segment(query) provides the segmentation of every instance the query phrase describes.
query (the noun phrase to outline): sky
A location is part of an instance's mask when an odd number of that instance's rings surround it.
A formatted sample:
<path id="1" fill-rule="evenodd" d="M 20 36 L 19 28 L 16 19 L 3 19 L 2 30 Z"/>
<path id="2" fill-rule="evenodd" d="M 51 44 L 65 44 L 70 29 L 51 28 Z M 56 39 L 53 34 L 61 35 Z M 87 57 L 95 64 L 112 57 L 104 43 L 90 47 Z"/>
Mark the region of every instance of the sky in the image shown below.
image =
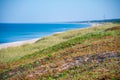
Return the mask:
<path id="1" fill-rule="evenodd" d="M 107 19 L 120 18 L 120 9 L 119 4 L 120 6 L 120 0 L 0 0 L 0 23 L 36 23 L 53 22 L 60 22 L 77 21 L 94 20 Z"/>

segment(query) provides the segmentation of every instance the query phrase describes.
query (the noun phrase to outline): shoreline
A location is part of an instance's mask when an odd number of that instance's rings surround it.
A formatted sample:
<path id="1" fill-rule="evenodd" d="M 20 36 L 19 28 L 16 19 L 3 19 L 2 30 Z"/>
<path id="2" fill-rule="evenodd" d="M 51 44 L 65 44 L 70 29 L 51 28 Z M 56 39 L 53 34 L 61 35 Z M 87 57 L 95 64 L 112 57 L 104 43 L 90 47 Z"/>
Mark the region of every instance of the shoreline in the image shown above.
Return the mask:
<path id="1" fill-rule="evenodd" d="M 42 37 L 40 38 L 35 38 L 28 40 L 19 41 L 13 42 L 4 43 L 0 44 L 0 50 L 3 49 L 11 47 L 23 46 L 22 45 L 35 43 L 36 41 L 42 38 L 44 37 Z M 95 24 L 97 23 L 91 23 L 89 27 L 98 26 L 102 24 L 97 24 L 99 23 Z M 63 33 L 63 31 L 59 32 L 56 32 L 51 35 Z M 77 28 L 80 29 L 86 29 L 84 28 Z M 76 30 L 75 28 L 74 30 Z M 50 34 L 49 36 L 51 36 Z M 47 36 L 43 36 L 45 37 Z M 87 26 L 87 28 L 88 28 L 88 27 Z M 65 32 L 65 31 L 64 30 L 64 32 Z"/>
<path id="2" fill-rule="evenodd" d="M 36 38 L 34 39 L 26 40 L 13 42 L 6 43 L 0 44 L 0 49 L 8 48 L 11 47 L 22 46 L 22 45 L 35 43 L 37 40 L 42 39 L 40 38 Z"/>
<path id="3" fill-rule="evenodd" d="M 0 50 L 3 49 L 11 47 L 15 47 L 20 46 L 27 44 L 32 44 L 41 39 L 45 37 L 48 37 L 46 36 L 38 38 L 35 38 L 27 40 L 18 41 L 5 43 L 0 44 Z M 57 34 L 64 33 L 62 31 L 60 32 L 56 32 L 52 34 L 52 35 Z M 50 36 L 51 36 L 51 35 L 47 35 Z"/>

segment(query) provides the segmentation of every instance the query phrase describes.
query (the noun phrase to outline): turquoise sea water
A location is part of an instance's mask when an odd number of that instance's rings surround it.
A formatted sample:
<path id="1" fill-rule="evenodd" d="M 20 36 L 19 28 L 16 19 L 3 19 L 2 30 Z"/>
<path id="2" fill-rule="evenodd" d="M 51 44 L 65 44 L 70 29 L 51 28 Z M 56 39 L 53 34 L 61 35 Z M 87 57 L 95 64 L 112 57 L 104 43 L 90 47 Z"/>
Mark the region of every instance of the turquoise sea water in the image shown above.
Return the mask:
<path id="1" fill-rule="evenodd" d="M 0 44 L 5 43 L 19 41 L 27 40 L 37 38 L 39 38 L 50 35 L 57 32 L 61 32 L 74 29 L 81 28 L 85 28 L 91 26 L 88 24 L 67 24 L 69 23 L 65 24 L 66 23 L 60 24 L 5 24 L 1 23 L 0 26 Z"/>

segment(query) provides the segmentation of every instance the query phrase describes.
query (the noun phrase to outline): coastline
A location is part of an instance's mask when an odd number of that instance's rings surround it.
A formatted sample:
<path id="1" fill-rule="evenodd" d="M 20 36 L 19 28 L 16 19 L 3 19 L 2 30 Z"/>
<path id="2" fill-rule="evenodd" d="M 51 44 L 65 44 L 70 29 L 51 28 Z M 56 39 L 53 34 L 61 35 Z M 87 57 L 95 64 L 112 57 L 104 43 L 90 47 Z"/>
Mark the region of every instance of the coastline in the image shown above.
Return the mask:
<path id="1" fill-rule="evenodd" d="M 4 43 L 0 44 L 0 50 L 3 49 L 11 47 L 23 46 L 22 45 L 35 43 L 36 41 L 44 37 L 40 37 L 41 38 L 35 38 L 28 40 L 18 41 L 14 42 Z M 91 23 L 89 27 L 86 28 L 102 25 L 100 24 L 96 23 L 98 24 L 94 23 Z M 58 34 L 65 32 L 66 31 L 62 31 L 60 32 L 56 32 L 51 35 Z M 80 29 L 86 29 L 84 28 L 77 28 Z M 76 30 L 75 28 L 74 30 Z M 50 34 L 49 36 L 51 36 Z M 45 37 L 47 36 L 43 36 Z"/>
<path id="2" fill-rule="evenodd" d="M 9 48 L 7 47 L 12 47 L 21 46 L 22 45 L 35 43 L 37 40 L 38 40 L 42 38 L 36 38 L 34 39 L 33 39 L 21 41 L 12 42 L 0 44 L 0 49 Z"/>

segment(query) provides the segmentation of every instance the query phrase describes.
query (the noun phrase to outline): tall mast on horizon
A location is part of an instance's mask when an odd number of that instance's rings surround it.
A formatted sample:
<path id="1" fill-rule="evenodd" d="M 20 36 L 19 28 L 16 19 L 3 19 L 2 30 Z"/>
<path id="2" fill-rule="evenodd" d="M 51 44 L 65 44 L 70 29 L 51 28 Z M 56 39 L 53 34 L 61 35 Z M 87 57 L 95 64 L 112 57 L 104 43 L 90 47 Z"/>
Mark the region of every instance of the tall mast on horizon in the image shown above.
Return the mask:
<path id="1" fill-rule="evenodd" d="M 106 17 L 105 13 L 103 17 L 104 23 L 106 19 Z"/>

